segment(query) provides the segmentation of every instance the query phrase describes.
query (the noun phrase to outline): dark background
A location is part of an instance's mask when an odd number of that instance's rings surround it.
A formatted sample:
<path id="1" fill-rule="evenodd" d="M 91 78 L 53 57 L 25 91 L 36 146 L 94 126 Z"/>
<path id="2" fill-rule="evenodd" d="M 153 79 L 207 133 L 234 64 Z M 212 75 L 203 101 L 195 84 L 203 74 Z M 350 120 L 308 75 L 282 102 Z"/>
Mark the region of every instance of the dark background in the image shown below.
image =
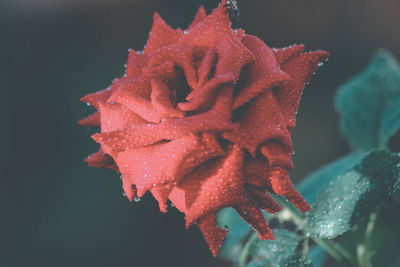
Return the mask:
<path id="1" fill-rule="evenodd" d="M 148 196 L 139 203 L 131 204 L 122 194 L 121 182 L 117 174 L 107 170 L 90 168 L 81 159 L 98 149 L 89 136 L 93 131 L 80 128 L 75 122 L 93 111 L 78 100 L 81 96 L 107 87 L 114 78 L 122 74 L 128 48 L 142 49 L 151 27 L 153 10 L 157 10 L 165 20 L 174 27 L 186 27 L 202 3 L 209 11 L 218 4 L 218 0 L 201 1 L 177 0 L 4 0 L 0 3 L 0 173 L 0 266 L 229 266 L 229 264 L 213 258 L 198 229 L 185 230 L 183 215 L 171 208 L 167 214 L 160 213 L 154 200 Z M 294 140 L 296 151 L 293 179 L 298 182 L 313 169 L 347 152 L 348 148 L 339 132 L 337 115 L 333 107 L 333 96 L 338 86 L 362 69 L 377 48 L 385 47 L 400 57 L 400 37 L 398 27 L 400 23 L 400 1 L 394 0 L 331 0 L 241 0 L 241 18 L 234 24 L 259 37 L 272 47 L 280 47 L 296 43 L 304 43 L 308 49 L 324 49 L 331 52 L 330 60 L 319 71 L 305 91 L 298 115 L 298 125 L 294 132 Z"/>

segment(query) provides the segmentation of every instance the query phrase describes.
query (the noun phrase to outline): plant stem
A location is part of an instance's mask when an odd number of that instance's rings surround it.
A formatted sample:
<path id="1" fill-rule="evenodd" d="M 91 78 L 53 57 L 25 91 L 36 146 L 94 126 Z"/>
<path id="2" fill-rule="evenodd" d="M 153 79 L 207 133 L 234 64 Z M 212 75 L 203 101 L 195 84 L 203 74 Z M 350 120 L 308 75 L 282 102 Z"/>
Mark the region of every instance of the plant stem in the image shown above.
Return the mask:
<path id="1" fill-rule="evenodd" d="M 253 240 L 255 240 L 255 235 L 252 235 L 248 241 L 245 245 L 240 254 L 238 261 L 238 266 L 241 267 L 245 267 L 247 262 L 246 262 L 248 257 L 249 251 L 251 245 Z"/>
<path id="2" fill-rule="evenodd" d="M 346 262 L 352 265 L 353 266 L 358 266 L 356 258 L 349 252 L 343 247 L 337 243 L 331 241 L 327 239 L 313 238 L 312 239 L 337 261 L 342 263 L 346 263 Z"/>
<path id="3" fill-rule="evenodd" d="M 371 238 L 376 225 L 376 223 L 378 216 L 378 212 L 375 212 L 370 214 L 368 222 L 366 228 L 364 238 L 364 242 L 358 245 L 357 253 L 357 257 L 359 266 L 367 266 L 365 267 L 371 266 L 371 259 L 374 253 L 371 248 L 372 246 L 371 242 L 372 242 Z"/>
<path id="4" fill-rule="evenodd" d="M 342 263 L 347 263 L 353 266 L 357 266 L 357 261 L 355 257 L 343 247 L 339 244 L 327 239 L 314 238 L 308 237 L 315 241 L 319 245 L 329 254 L 336 260 Z M 280 196 L 274 196 L 274 198 L 281 206 L 285 210 L 290 213 L 293 220 L 296 224 L 301 230 L 305 230 L 304 227 L 306 225 L 307 217 L 303 214 L 284 198 Z"/>
<path id="5" fill-rule="evenodd" d="M 306 238 L 303 243 L 303 247 L 302 251 L 301 260 L 299 266 L 300 267 L 304 267 L 304 261 L 306 260 L 308 252 L 309 252 L 309 240 L 310 239 Z"/>

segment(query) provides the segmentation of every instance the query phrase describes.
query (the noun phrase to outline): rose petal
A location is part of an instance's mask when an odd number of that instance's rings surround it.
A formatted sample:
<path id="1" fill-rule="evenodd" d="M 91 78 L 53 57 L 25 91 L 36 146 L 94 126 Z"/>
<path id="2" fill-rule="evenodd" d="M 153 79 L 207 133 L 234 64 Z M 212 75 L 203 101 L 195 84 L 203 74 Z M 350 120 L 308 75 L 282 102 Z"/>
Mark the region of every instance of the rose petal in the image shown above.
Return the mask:
<path id="1" fill-rule="evenodd" d="M 242 167 L 243 159 L 243 153 L 236 145 L 230 149 L 226 158 L 220 160 L 216 160 L 200 166 L 194 170 L 176 187 L 172 191 L 169 197 L 173 204 L 181 211 L 185 213 L 186 225 L 188 227 L 195 221 L 206 214 L 212 211 L 217 211 L 223 207 L 240 204 L 245 202 L 245 196 Z"/>
<path id="2" fill-rule="evenodd" d="M 206 11 L 204 7 L 205 6 L 200 6 L 196 15 L 194 19 L 188 28 L 189 28 L 189 29 L 193 27 L 205 18 L 207 14 L 206 15 Z"/>
<path id="3" fill-rule="evenodd" d="M 99 127 L 100 125 L 100 113 L 98 112 L 95 113 L 85 118 L 78 121 L 78 124 L 84 127 Z"/>
<path id="4" fill-rule="evenodd" d="M 209 214 L 205 215 L 202 217 L 196 222 L 200 229 L 202 233 L 214 256 L 215 257 L 217 257 L 219 248 L 221 247 L 223 240 L 225 236 L 228 231 L 219 227 L 216 226 L 216 212 L 210 212 Z"/>
<path id="5" fill-rule="evenodd" d="M 133 184 L 137 187 L 138 195 L 140 198 L 148 189 L 163 187 L 168 184 L 175 185 L 189 172 L 198 165 L 210 159 L 224 155 L 223 151 L 219 145 L 214 135 L 210 133 L 205 133 L 199 137 L 193 135 L 173 140 L 174 141 L 134 149 L 119 153 L 115 159 L 120 169 L 124 181 Z"/>
<path id="6" fill-rule="evenodd" d="M 305 49 L 304 45 L 300 44 L 301 45 L 293 45 L 286 47 L 278 49 L 279 48 L 274 48 L 273 51 L 275 58 L 278 64 L 281 65 L 285 63 L 290 59 L 301 54 L 304 50 Z"/>
<path id="7" fill-rule="evenodd" d="M 127 78 L 134 78 L 143 74 L 143 70 L 144 68 L 147 64 L 150 58 L 150 55 L 138 53 L 135 51 L 131 49 L 129 49 L 129 53 L 128 60 L 126 66 L 126 70 L 125 75 L 126 73 Z"/>
<path id="8" fill-rule="evenodd" d="M 81 101 L 87 103 L 91 105 L 97 109 L 99 108 L 99 104 L 102 103 L 106 103 L 109 98 L 112 94 L 114 90 L 112 87 L 109 87 L 109 88 L 99 91 L 95 93 L 91 94 L 85 96 L 80 99 Z"/>
<path id="9" fill-rule="evenodd" d="M 249 198 L 256 202 L 256 206 L 261 208 L 265 210 L 270 213 L 275 213 L 281 211 L 282 209 L 279 205 L 269 194 L 267 190 L 260 190 L 256 188 L 250 186 L 246 187 L 246 188 L 248 192 L 248 198 Z"/>
<path id="10" fill-rule="evenodd" d="M 259 145 L 272 139 L 278 140 L 289 149 L 292 147 L 290 135 L 286 127 L 285 119 L 280 111 L 280 108 L 274 97 L 272 91 L 268 91 L 257 98 L 245 109 L 243 113 L 236 122 L 240 125 L 235 129 L 222 134 L 224 138 L 248 150 L 253 157 L 256 157 L 256 151 Z"/>
<path id="11" fill-rule="evenodd" d="M 245 83 L 241 86 L 240 90 L 235 98 L 233 109 L 236 109 L 249 101 L 255 97 L 267 91 L 281 83 L 290 79 L 288 75 L 279 68 L 272 51 L 265 43 L 255 36 L 247 35 L 243 39 L 243 43 L 253 54 L 257 56 L 255 61 L 251 63 L 246 71 L 246 75 L 241 76 Z"/>
<path id="12" fill-rule="evenodd" d="M 217 60 L 216 49 L 213 47 L 207 50 L 204 56 L 198 69 L 198 82 L 195 88 L 199 88 L 203 87 L 206 82 L 210 79 L 209 75 L 212 74 L 212 67 L 215 66 L 216 58 Z"/>
<path id="13" fill-rule="evenodd" d="M 236 125 L 230 122 L 231 112 L 230 107 L 232 103 L 232 87 L 225 87 L 220 93 L 212 109 L 206 112 L 191 116 L 182 118 L 171 118 L 163 119 L 160 124 L 139 124 L 133 125 L 123 130 L 119 130 L 111 132 L 96 134 L 92 136 L 95 141 L 103 145 L 106 152 L 112 155 L 115 155 L 122 151 L 130 150 L 142 146 L 146 146 L 164 140 L 171 140 L 206 131 L 223 131 L 233 129 Z"/>
<path id="14" fill-rule="evenodd" d="M 269 187 L 270 187 L 269 174 L 270 167 L 267 160 L 261 157 L 254 158 L 248 154 L 246 154 L 244 165 L 244 177 L 246 184 L 262 189 Z"/>
<path id="15" fill-rule="evenodd" d="M 130 126 L 135 124 L 139 124 L 148 123 L 148 122 L 135 113 L 131 111 L 122 105 L 117 103 L 111 104 L 105 103 L 103 104 L 99 104 L 99 111 L 101 115 L 101 119 L 100 123 L 101 127 L 101 132 L 103 133 L 110 132 L 126 128 Z"/>
<path id="16" fill-rule="evenodd" d="M 298 193 L 294 187 L 292 182 L 291 182 L 289 174 L 287 170 L 277 166 L 272 169 L 270 173 L 270 179 L 273 191 L 276 194 L 284 196 L 292 203 L 301 211 L 303 212 L 311 210 L 310 206 L 308 204 L 304 198 Z"/>
<path id="17" fill-rule="evenodd" d="M 213 10 L 213 12 L 201 21 L 192 27 L 187 30 L 180 40 L 178 44 L 193 45 L 203 47 L 214 47 L 219 41 L 222 37 L 231 32 L 231 23 L 225 6 L 226 4 L 226 0 L 223 0 L 217 8 Z"/>
<path id="18" fill-rule="evenodd" d="M 174 108 L 172 103 L 171 100 L 171 91 L 167 84 L 157 79 L 152 79 L 151 82 L 152 91 L 151 96 L 151 101 L 154 109 L 158 112 L 162 114 L 165 114 L 166 117 L 184 117 L 185 113 L 181 111 Z"/>
<path id="19" fill-rule="evenodd" d="M 165 23 L 165 22 L 156 11 L 153 16 L 153 24 L 151 32 L 148 40 L 145 46 L 144 53 L 146 54 L 150 53 L 155 50 L 162 48 L 169 45 L 174 44 L 178 41 L 183 34 L 182 30 L 177 29 L 173 29 Z"/>
<path id="20" fill-rule="evenodd" d="M 153 78 L 157 78 L 165 80 L 167 78 L 171 79 L 175 79 L 176 75 L 175 66 L 170 64 L 172 62 L 183 69 L 187 82 L 190 87 L 194 88 L 197 83 L 197 74 L 195 69 L 193 65 L 193 60 L 194 46 L 182 45 L 171 45 L 162 48 L 152 53 L 152 57 L 145 71 L 148 76 Z M 174 71 L 171 73 L 172 69 Z"/>
<path id="21" fill-rule="evenodd" d="M 129 201 L 133 201 L 133 199 L 138 198 L 137 191 L 137 190 L 136 186 L 128 182 L 129 181 L 122 180 L 122 186 L 124 191 L 126 195 L 129 200 Z"/>
<path id="22" fill-rule="evenodd" d="M 168 114 L 161 113 L 159 110 L 154 109 L 150 99 L 151 95 L 151 88 L 150 81 L 143 78 L 137 78 L 133 79 L 121 79 L 114 83 L 113 86 L 115 88 L 115 93 L 112 94 L 108 101 L 110 103 L 114 102 L 119 103 L 123 105 L 127 108 L 140 116 L 145 120 L 151 122 L 160 122 L 161 119 L 168 116 Z"/>
<path id="23" fill-rule="evenodd" d="M 233 32 L 229 32 L 224 36 L 216 46 L 217 51 L 218 55 L 218 59 L 216 67 L 216 76 L 222 75 L 228 73 L 232 73 L 235 78 L 235 82 L 238 78 L 241 68 L 245 65 L 255 60 L 255 56 L 236 36 Z"/>
<path id="24" fill-rule="evenodd" d="M 273 234 L 271 230 L 265 220 L 264 216 L 260 210 L 260 208 L 255 205 L 250 203 L 247 203 L 242 205 L 235 207 L 235 209 L 243 219 L 255 229 L 257 230 L 259 234 L 258 235 L 260 240 L 273 240 L 274 238 Z"/>
<path id="25" fill-rule="evenodd" d="M 161 212 L 166 213 L 167 209 L 167 202 L 169 195 L 173 188 L 173 186 L 169 184 L 165 184 L 151 189 L 150 190 L 153 196 L 157 201 Z"/>
<path id="26" fill-rule="evenodd" d="M 191 92 L 186 99 L 190 102 L 183 102 L 178 104 L 178 108 L 184 111 L 196 111 L 202 109 L 203 111 L 211 104 L 212 104 L 218 91 L 223 85 L 227 85 L 232 83 L 236 80 L 234 76 L 231 72 L 226 74 L 220 75 L 213 78 L 206 83 L 200 88 Z"/>
<path id="27" fill-rule="evenodd" d="M 115 162 L 112 157 L 106 154 L 101 150 L 97 151 L 99 152 L 94 153 L 86 158 L 85 160 L 90 166 L 98 168 L 105 168 L 110 169 L 116 171 L 118 171 L 118 167 L 116 166 Z"/>
<path id="28" fill-rule="evenodd" d="M 218 54 L 218 58 L 214 75 L 208 83 L 204 83 L 205 77 L 209 78 L 211 68 L 213 59 L 213 55 L 211 50 L 207 53 L 203 64 L 199 70 L 201 74 L 198 85 L 187 97 L 188 103 L 179 103 L 179 108 L 186 111 L 192 111 L 198 109 L 206 104 L 214 93 L 222 83 L 235 83 L 237 79 L 241 68 L 246 64 L 254 60 L 254 56 L 236 37 L 231 31 L 229 34 L 225 35 L 217 45 L 216 48 Z"/>
<path id="29" fill-rule="evenodd" d="M 268 142 L 260 147 L 260 150 L 261 154 L 265 156 L 268 160 L 270 166 L 280 166 L 289 170 L 293 169 L 294 166 L 292 160 L 292 149 L 287 149 L 283 144 L 278 141 L 274 140 Z"/>
<path id="30" fill-rule="evenodd" d="M 291 129 L 296 125 L 296 114 L 299 102 L 305 85 L 309 80 L 321 62 L 327 59 L 329 53 L 322 51 L 313 51 L 315 52 L 304 53 L 291 59 L 281 66 L 282 70 L 286 72 L 291 77 L 290 81 L 280 87 L 276 92 L 276 98 L 286 119 L 287 128 Z"/>

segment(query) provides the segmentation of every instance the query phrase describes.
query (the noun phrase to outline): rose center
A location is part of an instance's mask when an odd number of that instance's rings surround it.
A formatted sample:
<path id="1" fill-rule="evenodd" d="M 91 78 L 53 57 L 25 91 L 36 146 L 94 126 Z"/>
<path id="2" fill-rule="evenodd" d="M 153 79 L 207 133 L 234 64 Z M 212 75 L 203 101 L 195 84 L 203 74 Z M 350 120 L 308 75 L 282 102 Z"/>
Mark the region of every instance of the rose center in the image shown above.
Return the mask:
<path id="1" fill-rule="evenodd" d="M 181 68 L 177 68 L 177 73 L 176 80 L 172 88 L 173 88 L 172 94 L 176 104 L 184 102 L 188 102 L 186 98 L 192 90 L 187 81 L 183 71 Z"/>

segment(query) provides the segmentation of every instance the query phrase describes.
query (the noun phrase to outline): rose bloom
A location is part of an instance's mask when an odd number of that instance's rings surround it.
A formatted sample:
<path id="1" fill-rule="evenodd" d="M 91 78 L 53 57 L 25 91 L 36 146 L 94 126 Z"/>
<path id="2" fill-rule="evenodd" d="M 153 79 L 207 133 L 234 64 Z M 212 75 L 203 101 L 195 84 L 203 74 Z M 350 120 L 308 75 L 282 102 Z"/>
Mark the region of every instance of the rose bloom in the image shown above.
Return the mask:
<path id="1" fill-rule="evenodd" d="M 213 254 L 217 254 L 227 230 L 216 226 L 216 216 L 219 210 L 226 207 L 233 207 L 242 218 L 258 231 L 260 239 L 273 239 L 273 234 L 265 221 L 262 210 L 272 213 L 282 209 L 271 197 L 270 193 L 284 196 L 303 212 L 311 209 L 303 197 L 298 194 L 290 180 L 289 173 L 293 166 L 291 157 L 293 153 L 291 134 L 296 122 L 295 117 L 303 88 L 322 61 L 326 60 L 328 53 L 323 51 L 303 53 L 304 45 L 295 45 L 279 49 L 272 49 L 255 36 L 247 34 L 241 29 L 232 29 L 226 0 L 224 0 L 209 16 L 201 6 L 191 25 L 185 30 L 171 28 L 155 12 L 153 26 L 147 44 L 142 52 L 130 51 L 125 73 L 122 78 L 115 79 L 109 88 L 83 97 L 82 101 L 89 103 L 97 109 L 96 113 L 80 121 L 83 126 L 99 126 L 102 131 L 92 136 L 100 145 L 100 150 L 86 159 L 90 166 L 109 168 L 121 173 L 124 191 L 129 199 L 140 198 L 149 190 L 155 198 L 162 212 L 166 212 L 168 200 L 185 215 L 187 227 L 197 223 Z"/>

